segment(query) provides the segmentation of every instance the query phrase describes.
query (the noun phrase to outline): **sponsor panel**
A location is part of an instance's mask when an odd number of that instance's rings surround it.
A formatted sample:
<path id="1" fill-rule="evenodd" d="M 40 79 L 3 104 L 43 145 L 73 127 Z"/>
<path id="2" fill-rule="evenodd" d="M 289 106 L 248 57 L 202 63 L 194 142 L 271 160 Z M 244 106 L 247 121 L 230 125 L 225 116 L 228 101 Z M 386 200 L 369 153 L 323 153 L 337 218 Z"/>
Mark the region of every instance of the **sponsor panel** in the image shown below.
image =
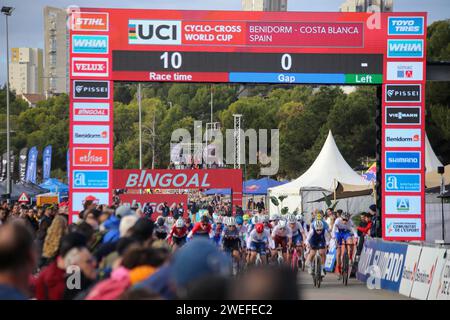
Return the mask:
<path id="1" fill-rule="evenodd" d="M 440 278 L 438 282 L 438 284 L 436 284 L 436 299 L 439 300 L 450 300 L 450 250 L 447 250 L 446 254 L 446 258 L 443 263 L 442 270 L 440 273 Z M 435 290 L 434 288 L 434 284 L 433 283 L 431 290 L 430 288 L 430 293 L 431 293 Z M 434 296 L 434 295 L 430 297 L 428 298 L 433 300 Z"/>
<path id="2" fill-rule="evenodd" d="M 421 148 L 421 129 L 385 129 L 385 147 L 396 147 Z"/>
<path id="3" fill-rule="evenodd" d="M 133 194 L 129 193 L 127 194 L 123 194 L 119 196 L 122 204 L 129 205 L 133 207 L 137 207 L 143 209 L 147 205 L 153 207 L 153 220 L 156 220 L 157 216 L 162 215 L 162 209 L 165 202 L 172 209 L 178 204 L 182 204 L 185 213 L 187 212 L 187 208 L 188 200 L 187 194 Z"/>
<path id="4" fill-rule="evenodd" d="M 128 22 L 128 44 L 147 45 L 182 45 L 181 29 L 182 31 L 181 21 L 171 20 L 138 20 L 130 19 Z"/>
<path id="5" fill-rule="evenodd" d="M 421 95 L 421 85 L 397 85 L 388 84 L 386 87 L 386 91 L 385 102 L 422 102 Z"/>
<path id="6" fill-rule="evenodd" d="M 105 170 L 91 171 L 93 170 L 74 170 L 72 180 L 72 187 L 75 189 L 109 189 L 109 171 Z"/>
<path id="7" fill-rule="evenodd" d="M 422 205 L 421 196 L 385 196 L 385 215 L 399 215 L 406 214 L 404 215 L 417 214 L 421 214 L 422 210 Z"/>
<path id="8" fill-rule="evenodd" d="M 106 122 L 110 120 L 110 107 L 109 103 L 84 103 L 74 102 L 73 105 L 73 121 L 96 122 Z"/>
<path id="9" fill-rule="evenodd" d="M 387 80 L 392 81 L 390 80 L 403 81 L 423 81 L 423 62 L 408 62 L 387 62 Z"/>
<path id="10" fill-rule="evenodd" d="M 422 222 L 421 218 L 385 218 L 385 236 L 389 238 L 400 238 L 404 239 L 409 238 L 422 238 Z"/>
<path id="11" fill-rule="evenodd" d="M 109 99 L 110 85 L 110 81 L 86 81 L 88 80 L 81 81 L 77 80 L 73 82 L 73 98 L 80 99 Z"/>
<path id="12" fill-rule="evenodd" d="M 422 248 L 421 246 L 409 245 L 407 247 L 407 252 L 405 261 L 403 269 L 402 277 L 399 289 L 399 293 L 408 297 L 410 296 L 414 280 L 415 274 L 417 269 Z"/>
<path id="13" fill-rule="evenodd" d="M 421 125 L 421 107 L 386 107 L 386 113 L 385 111 L 386 116 L 385 123 L 389 125 Z"/>
<path id="14" fill-rule="evenodd" d="M 424 17 L 388 17 L 388 35 L 424 35 Z"/>
<path id="15" fill-rule="evenodd" d="M 72 142 L 75 144 L 109 144 L 110 131 L 110 127 L 106 125 L 73 125 L 73 137 Z"/>
<path id="16" fill-rule="evenodd" d="M 385 174 L 385 192 L 421 192 L 421 174 Z"/>
<path id="17" fill-rule="evenodd" d="M 380 285 L 382 289 L 398 292 L 400 285 L 408 248 L 407 244 L 389 242 L 385 242 L 379 239 L 368 239 L 364 242 L 364 246 L 358 263 L 358 269 L 356 275 L 357 279 L 368 284 L 375 285 L 373 279 L 377 275 L 380 279 Z"/>
<path id="18" fill-rule="evenodd" d="M 414 280 L 410 296 L 415 299 L 426 300 L 429 294 L 431 285 L 435 277 L 439 278 L 440 275 L 436 273 L 437 266 L 443 252 L 445 252 L 445 248 L 440 250 L 436 248 L 427 247 L 423 247 L 420 257 L 417 269 L 414 276 Z"/>
<path id="19" fill-rule="evenodd" d="M 110 165 L 109 158 L 109 148 L 88 148 L 74 147 L 73 150 L 73 166 L 86 167 L 104 167 Z"/>
<path id="20" fill-rule="evenodd" d="M 72 76 L 87 77 L 107 77 L 109 74 L 108 62 L 108 58 L 92 58 L 72 57 Z"/>
<path id="21" fill-rule="evenodd" d="M 72 35 L 72 53 L 77 53 L 98 54 L 108 54 L 109 49 L 109 40 L 107 35 Z"/>
<path id="22" fill-rule="evenodd" d="M 417 151 L 418 152 L 411 152 L 389 151 L 385 151 L 385 169 L 409 170 L 417 170 L 421 169 L 421 152 Z"/>
<path id="23" fill-rule="evenodd" d="M 110 200 L 109 193 L 107 192 L 96 192 L 92 191 L 94 192 L 73 192 L 72 195 L 72 210 L 76 212 L 79 212 L 83 210 L 83 204 L 87 196 L 88 197 L 92 197 L 96 199 L 93 201 L 99 204 L 104 204 L 108 205 L 110 204 Z"/>
<path id="24" fill-rule="evenodd" d="M 109 13 L 81 12 L 73 12 L 71 16 L 71 29 L 74 31 L 109 31 Z"/>
<path id="25" fill-rule="evenodd" d="M 388 49 L 387 54 L 388 58 L 423 58 L 424 54 L 424 41 L 417 39 L 413 40 L 403 39 L 388 39 Z"/>

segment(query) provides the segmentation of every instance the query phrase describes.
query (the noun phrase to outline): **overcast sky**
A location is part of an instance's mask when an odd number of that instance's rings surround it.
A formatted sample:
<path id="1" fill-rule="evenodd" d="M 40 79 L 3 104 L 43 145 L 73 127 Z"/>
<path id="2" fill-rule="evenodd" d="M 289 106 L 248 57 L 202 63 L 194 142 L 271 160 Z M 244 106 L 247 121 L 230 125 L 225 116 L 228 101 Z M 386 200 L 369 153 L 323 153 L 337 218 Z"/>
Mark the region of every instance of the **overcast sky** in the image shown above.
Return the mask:
<path id="1" fill-rule="evenodd" d="M 70 5 L 76 5 L 82 7 L 117 7 L 138 8 L 171 9 L 216 10 L 241 10 L 241 0 L 0 0 L 1 6 L 11 6 L 15 8 L 13 15 L 9 20 L 10 47 L 34 47 L 43 48 L 43 7 L 50 6 L 64 8 Z M 429 24 L 437 20 L 450 19 L 450 0 L 394 0 L 394 11 L 428 12 L 428 18 Z M 336 11 L 345 0 L 288 0 L 288 11 Z M 0 83 L 4 83 L 6 78 L 5 37 L 5 26 L 3 15 L 0 22 Z"/>

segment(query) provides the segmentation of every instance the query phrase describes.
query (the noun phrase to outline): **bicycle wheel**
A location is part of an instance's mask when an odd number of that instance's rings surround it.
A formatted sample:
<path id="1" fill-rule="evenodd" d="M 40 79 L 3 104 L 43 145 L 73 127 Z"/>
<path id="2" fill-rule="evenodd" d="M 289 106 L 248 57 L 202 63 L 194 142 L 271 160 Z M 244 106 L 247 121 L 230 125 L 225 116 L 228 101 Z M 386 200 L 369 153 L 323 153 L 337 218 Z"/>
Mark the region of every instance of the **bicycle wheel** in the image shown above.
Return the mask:
<path id="1" fill-rule="evenodd" d="M 347 250 L 345 250 L 343 260 L 343 264 L 342 268 L 343 274 L 343 283 L 346 287 L 348 282 L 349 266 L 349 258 Z"/>
<path id="2" fill-rule="evenodd" d="M 315 272 L 317 279 L 317 287 L 320 288 L 322 278 L 321 274 L 321 270 L 322 266 L 321 265 L 321 261 L 320 256 L 316 256 L 316 272 Z"/>

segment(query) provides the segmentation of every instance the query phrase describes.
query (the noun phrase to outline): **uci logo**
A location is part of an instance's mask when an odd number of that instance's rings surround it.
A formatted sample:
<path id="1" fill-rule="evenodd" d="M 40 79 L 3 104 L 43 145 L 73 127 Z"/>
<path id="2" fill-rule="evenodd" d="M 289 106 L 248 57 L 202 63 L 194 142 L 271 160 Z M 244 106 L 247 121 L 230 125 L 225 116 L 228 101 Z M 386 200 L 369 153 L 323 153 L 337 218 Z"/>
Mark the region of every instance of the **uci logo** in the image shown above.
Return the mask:
<path id="1" fill-rule="evenodd" d="M 142 44 L 146 45 L 169 44 L 177 45 L 181 44 L 181 21 L 157 20 L 129 20 L 128 27 L 129 44 Z"/>

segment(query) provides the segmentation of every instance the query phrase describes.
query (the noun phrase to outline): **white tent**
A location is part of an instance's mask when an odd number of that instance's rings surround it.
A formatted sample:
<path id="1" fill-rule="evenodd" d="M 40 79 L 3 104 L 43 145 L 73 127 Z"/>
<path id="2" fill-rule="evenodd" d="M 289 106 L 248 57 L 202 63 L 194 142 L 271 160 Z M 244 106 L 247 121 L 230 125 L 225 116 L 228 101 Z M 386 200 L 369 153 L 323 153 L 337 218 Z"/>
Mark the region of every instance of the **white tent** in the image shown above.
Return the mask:
<path id="1" fill-rule="evenodd" d="M 426 173 L 436 171 L 439 166 L 443 166 L 442 162 L 438 159 L 435 153 L 432 148 L 428 138 L 426 134 L 425 149 L 425 157 Z"/>
<path id="2" fill-rule="evenodd" d="M 350 167 L 341 154 L 330 131 L 326 140 L 317 158 L 308 170 L 298 178 L 286 184 L 269 189 L 269 196 L 275 196 L 286 195 L 287 197 L 283 202 L 283 207 L 288 207 L 290 212 L 297 210 L 305 212 L 310 212 L 312 204 L 308 204 L 307 201 L 315 200 L 323 196 L 322 192 L 328 193 L 334 191 L 339 183 L 347 185 L 356 186 L 364 188 L 371 188 L 370 183 L 360 176 Z M 277 208 L 271 203 L 271 212 L 277 212 Z M 359 210 L 359 208 L 348 209 L 344 205 L 343 210 Z M 361 204 L 365 208 L 369 206 L 365 204 Z M 367 201 L 371 201 L 369 196 Z"/>

